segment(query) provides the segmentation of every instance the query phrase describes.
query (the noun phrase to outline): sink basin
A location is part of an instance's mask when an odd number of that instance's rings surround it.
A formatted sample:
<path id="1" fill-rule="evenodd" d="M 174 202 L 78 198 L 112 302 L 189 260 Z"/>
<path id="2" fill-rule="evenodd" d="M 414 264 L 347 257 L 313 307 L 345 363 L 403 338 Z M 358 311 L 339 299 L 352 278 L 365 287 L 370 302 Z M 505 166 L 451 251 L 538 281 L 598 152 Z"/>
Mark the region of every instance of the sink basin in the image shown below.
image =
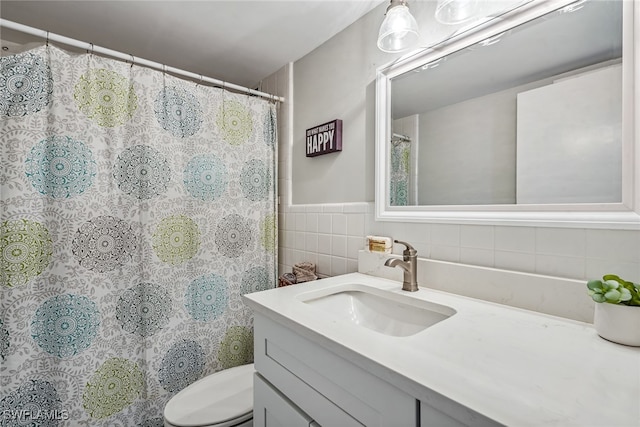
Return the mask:
<path id="1" fill-rule="evenodd" d="M 317 292 L 303 294 L 298 297 L 303 302 L 322 311 L 327 315 L 335 317 L 389 336 L 403 337 L 413 335 L 455 314 L 456 311 L 449 307 L 359 284 L 351 284 L 332 289 L 328 294 L 321 295 Z"/>

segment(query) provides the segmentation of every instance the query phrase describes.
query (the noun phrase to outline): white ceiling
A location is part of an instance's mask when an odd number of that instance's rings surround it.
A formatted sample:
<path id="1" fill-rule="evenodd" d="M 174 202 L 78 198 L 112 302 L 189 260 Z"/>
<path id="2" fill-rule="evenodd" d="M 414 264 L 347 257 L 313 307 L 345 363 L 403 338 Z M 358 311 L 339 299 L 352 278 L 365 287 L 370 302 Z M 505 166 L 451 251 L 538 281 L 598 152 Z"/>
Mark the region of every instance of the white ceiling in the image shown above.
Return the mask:
<path id="1" fill-rule="evenodd" d="M 252 88 L 258 87 L 260 80 L 269 76 L 289 62 L 296 61 L 345 28 L 385 0 L 279 0 L 139 1 L 24 1 L 1 0 L 0 17 L 26 25 L 185 70 Z M 30 39 L 10 31 L 2 30 L 1 39 L 16 43 L 25 43 Z"/>

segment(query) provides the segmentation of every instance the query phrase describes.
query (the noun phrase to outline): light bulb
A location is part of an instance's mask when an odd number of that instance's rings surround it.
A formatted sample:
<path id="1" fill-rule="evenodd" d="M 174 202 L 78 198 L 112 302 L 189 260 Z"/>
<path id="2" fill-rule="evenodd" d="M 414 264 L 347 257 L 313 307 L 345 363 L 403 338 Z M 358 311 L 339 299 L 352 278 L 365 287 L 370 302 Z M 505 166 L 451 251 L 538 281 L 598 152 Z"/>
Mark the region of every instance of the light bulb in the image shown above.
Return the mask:
<path id="1" fill-rule="evenodd" d="M 401 52 L 410 48 L 418 41 L 419 36 L 417 23 L 404 2 L 394 5 L 392 0 L 392 4 L 387 11 L 385 18 L 380 28 L 377 45 L 380 50 L 391 53 Z"/>

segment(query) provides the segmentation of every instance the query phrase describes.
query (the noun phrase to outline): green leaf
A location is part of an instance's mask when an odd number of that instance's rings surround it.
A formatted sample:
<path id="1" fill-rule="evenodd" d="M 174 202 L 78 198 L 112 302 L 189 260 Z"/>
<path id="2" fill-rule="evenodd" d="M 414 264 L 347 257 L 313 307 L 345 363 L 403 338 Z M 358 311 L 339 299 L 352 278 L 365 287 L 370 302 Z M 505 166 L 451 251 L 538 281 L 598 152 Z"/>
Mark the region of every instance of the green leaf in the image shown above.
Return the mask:
<path id="1" fill-rule="evenodd" d="M 588 280 L 587 287 L 592 291 L 601 290 L 603 285 L 602 281 L 600 280 L 590 280 L 589 282 Z"/>
<path id="2" fill-rule="evenodd" d="M 618 282 L 622 282 L 622 280 L 619 276 L 611 274 L 610 274 L 603 276 L 603 278 L 604 281 L 613 280 Z"/>
<path id="3" fill-rule="evenodd" d="M 605 280 L 604 285 L 605 285 L 605 289 L 618 289 L 621 285 L 624 282 L 620 282 L 615 280 Z"/>
<path id="4" fill-rule="evenodd" d="M 595 302 L 602 303 L 606 301 L 605 297 L 600 293 L 595 293 L 592 295 L 592 298 Z"/>
<path id="5" fill-rule="evenodd" d="M 607 302 L 616 303 L 620 302 L 620 297 L 621 295 L 619 291 L 614 289 L 612 289 L 605 293 L 604 296 Z"/>
<path id="6" fill-rule="evenodd" d="M 628 301 L 632 299 L 632 297 L 631 292 L 627 289 L 623 287 L 622 286 L 619 290 L 620 294 L 619 301 Z"/>

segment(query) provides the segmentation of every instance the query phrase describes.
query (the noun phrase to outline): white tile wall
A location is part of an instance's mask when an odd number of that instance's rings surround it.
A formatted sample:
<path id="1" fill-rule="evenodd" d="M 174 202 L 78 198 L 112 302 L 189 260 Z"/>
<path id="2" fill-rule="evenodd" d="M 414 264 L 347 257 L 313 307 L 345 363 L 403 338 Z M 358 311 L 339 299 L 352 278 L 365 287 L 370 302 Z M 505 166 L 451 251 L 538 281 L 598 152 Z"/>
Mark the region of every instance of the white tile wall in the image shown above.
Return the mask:
<path id="1" fill-rule="evenodd" d="M 640 232 L 633 231 L 548 228 L 462 225 L 385 223 L 375 222 L 372 213 L 373 205 L 360 204 L 361 213 L 354 212 L 328 215 L 324 213 L 322 205 L 306 206 L 305 217 L 327 217 L 327 227 L 316 226 L 313 219 L 304 231 L 306 242 L 304 252 L 297 254 L 310 261 L 319 260 L 318 272 L 325 275 L 334 275 L 357 271 L 358 250 L 364 248 L 366 234 L 384 235 L 411 243 L 418 251 L 420 256 L 439 260 L 582 280 L 598 278 L 607 273 L 615 273 L 633 281 L 640 281 Z M 286 250 L 282 252 L 286 258 L 280 260 L 281 272 L 290 271 L 293 261 Z M 284 218 L 301 214 L 288 212 L 285 208 L 281 214 Z M 394 253 L 401 253 L 402 245 L 395 244 Z M 287 236 L 292 231 L 285 229 L 280 234 Z M 290 239 L 284 239 L 285 250 Z M 281 224 L 291 223 L 285 219 Z"/>
<path id="2" fill-rule="evenodd" d="M 294 262 L 309 261 L 316 263 L 318 273 L 325 275 L 336 275 L 357 271 L 358 251 L 364 247 L 364 237 L 368 230 L 367 215 L 370 207 L 367 203 L 347 207 L 345 214 L 345 206 L 326 205 L 312 205 L 283 207 L 280 212 L 280 228 L 281 244 L 284 240 L 285 245 L 280 244 L 280 274 L 291 271 Z M 296 243 L 293 251 L 289 251 L 287 235 L 294 231 L 305 243 L 304 248 Z M 292 222 L 290 218 L 295 218 L 295 230 L 289 230 Z M 305 224 L 303 229 L 298 228 L 301 223 Z M 339 208 L 343 212 L 336 212 Z M 301 221 L 302 216 L 305 220 Z"/>
<path id="3" fill-rule="evenodd" d="M 439 260 L 582 280 L 597 278 L 611 272 L 633 281 L 640 281 L 640 231 L 534 227 L 396 223 L 374 221 L 373 203 L 326 204 L 318 205 L 291 205 L 291 157 L 292 125 L 291 83 L 292 64 L 288 64 L 263 82 L 262 90 L 283 96 L 288 100 L 280 106 L 278 124 L 279 137 L 278 188 L 281 202 L 279 210 L 279 273 L 289 272 L 296 262 L 309 261 L 316 263 L 318 273 L 325 275 L 336 275 L 357 271 L 358 250 L 364 247 L 365 236 L 371 234 L 388 236 L 411 243 L 418 250 L 419 256 Z M 396 245 L 393 252 L 401 253 L 402 245 Z"/>

